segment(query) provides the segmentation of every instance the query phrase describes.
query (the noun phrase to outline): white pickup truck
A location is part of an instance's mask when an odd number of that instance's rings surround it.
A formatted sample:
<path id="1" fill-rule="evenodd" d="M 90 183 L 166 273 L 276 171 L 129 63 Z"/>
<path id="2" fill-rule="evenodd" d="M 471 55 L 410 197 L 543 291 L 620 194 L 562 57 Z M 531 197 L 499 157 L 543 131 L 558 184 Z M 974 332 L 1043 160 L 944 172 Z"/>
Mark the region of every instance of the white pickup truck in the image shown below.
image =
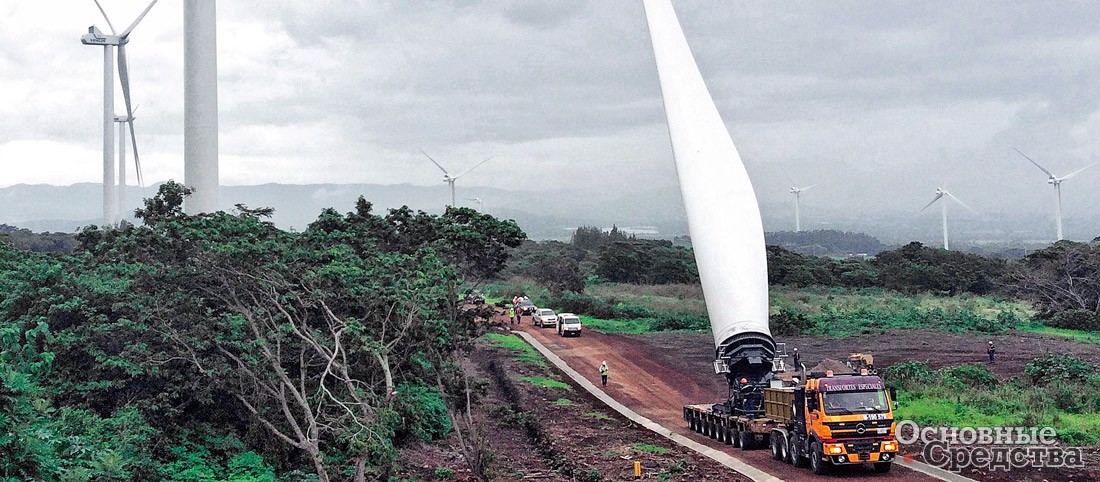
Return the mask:
<path id="1" fill-rule="evenodd" d="M 534 311 L 532 319 L 534 325 L 540 327 L 555 326 L 557 319 L 556 313 L 552 309 L 540 308 Z"/>
<path id="2" fill-rule="evenodd" d="M 577 315 L 570 313 L 562 313 L 558 315 L 556 325 L 559 336 L 581 336 L 581 321 Z"/>

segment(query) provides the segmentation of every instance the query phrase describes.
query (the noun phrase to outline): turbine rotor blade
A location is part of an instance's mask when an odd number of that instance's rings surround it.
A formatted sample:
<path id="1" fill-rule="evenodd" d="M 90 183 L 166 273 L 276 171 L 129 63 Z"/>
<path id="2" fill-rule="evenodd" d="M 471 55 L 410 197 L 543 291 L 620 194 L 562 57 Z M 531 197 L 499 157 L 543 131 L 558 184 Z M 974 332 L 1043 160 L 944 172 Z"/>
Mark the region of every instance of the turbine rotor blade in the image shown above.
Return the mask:
<path id="1" fill-rule="evenodd" d="M 921 209 L 921 213 L 922 212 L 929 207 L 939 200 L 943 197 L 943 193 L 938 193 L 933 199 L 932 201 L 931 201 Z"/>
<path id="2" fill-rule="evenodd" d="M 1064 180 L 1068 179 L 1093 166 L 1097 164 L 1094 163 L 1084 167 L 1078 170 L 1064 176 L 1059 179 L 1060 180 Z"/>
<path id="3" fill-rule="evenodd" d="M 1033 164 L 1040 169 L 1049 176 L 1053 178 L 1056 177 L 1052 172 L 1048 170 L 1019 150 L 1014 147 L 1014 150 Z"/>
<path id="4" fill-rule="evenodd" d="M 952 194 L 948 192 L 945 192 L 945 195 L 949 197 L 953 200 L 972 212 L 972 213 L 977 214 L 979 214 L 974 210 L 967 205 Z"/>
<path id="5" fill-rule="evenodd" d="M 454 175 L 454 179 L 456 179 L 469 172 L 492 159 L 493 157 L 494 156 L 489 156 L 489 157 L 470 168 L 455 176 Z"/>
<path id="6" fill-rule="evenodd" d="M 800 191 L 805 191 L 810 189 L 816 186 L 817 185 L 811 185 L 800 189 Z"/>
<path id="7" fill-rule="evenodd" d="M 448 172 L 437 162 L 429 155 L 423 150 L 419 150 L 434 164 L 449 178 L 450 176 Z"/>
<path id="8" fill-rule="evenodd" d="M 158 0 L 153 0 L 138 17 L 134 21 L 120 36 L 123 39 L 127 38 L 130 33 L 139 23 L 154 5 Z"/>
<path id="9" fill-rule="evenodd" d="M 116 34 L 115 30 L 112 24 L 104 10 L 100 4 L 98 0 L 93 0 L 106 21 L 111 31 L 112 35 Z"/>
<path id="10" fill-rule="evenodd" d="M 118 44 L 118 64 L 119 76 L 127 112 L 127 122 L 129 125 L 130 134 L 134 156 L 134 161 L 137 172 L 138 181 L 140 186 L 144 187 L 140 164 L 140 160 L 136 143 L 136 135 L 133 124 L 134 114 L 134 110 L 131 102 L 127 60 L 125 50 L 125 43 Z"/>

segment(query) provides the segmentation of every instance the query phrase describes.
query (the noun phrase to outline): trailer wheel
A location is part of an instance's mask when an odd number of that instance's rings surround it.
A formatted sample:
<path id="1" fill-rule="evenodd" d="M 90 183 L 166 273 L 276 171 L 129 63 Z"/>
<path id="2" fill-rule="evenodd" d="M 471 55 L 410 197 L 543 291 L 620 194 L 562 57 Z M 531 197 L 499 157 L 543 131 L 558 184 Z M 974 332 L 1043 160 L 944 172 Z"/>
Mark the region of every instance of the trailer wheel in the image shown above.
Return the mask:
<path id="1" fill-rule="evenodd" d="M 727 445 L 731 445 L 734 443 L 733 438 L 733 429 L 728 427 L 723 428 L 724 436 L 724 443 Z"/>
<path id="2" fill-rule="evenodd" d="M 741 446 L 740 432 L 735 424 L 731 429 L 731 436 L 732 446 L 736 448 L 742 447 Z"/>
<path id="3" fill-rule="evenodd" d="M 815 442 L 811 447 L 810 456 L 810 464 L 812 472 L 817 475 L 824 475 L 828 473 L 829 469 L 828 462 L 824 459 L 821 444 Z"/>
<path id="4" fill-rule="evenodd" d="M 754 436 L 751 432 L 745 431 L 740 431 L 740 446 L 743 451 L 751 450 L 753 447 L 755 441 Z"/>
<path id="5" fill-rule="evenodd" d="M 878 463 L 874 463 L 873 466 L 876 473 L 883 473 L 881 474 L 889 473 L 892 466 L 892 462 L 880 462 Z"/>

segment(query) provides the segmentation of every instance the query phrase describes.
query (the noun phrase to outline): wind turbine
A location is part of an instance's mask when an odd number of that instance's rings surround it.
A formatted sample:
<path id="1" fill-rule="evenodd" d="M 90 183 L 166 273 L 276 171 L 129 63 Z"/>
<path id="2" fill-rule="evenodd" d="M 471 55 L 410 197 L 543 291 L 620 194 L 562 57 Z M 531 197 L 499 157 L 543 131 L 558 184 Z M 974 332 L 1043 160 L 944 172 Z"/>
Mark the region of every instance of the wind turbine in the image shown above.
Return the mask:
<path id="1" fill-rule="evenodd" d="M 800 232 L 800 193 L 809 190 L 817 185 L 812 185 L 805 187 L 801 187 L 794 186 L 793 179 L 791 182 L 792 186 L 789 192 L 795 195 L 795 222 L 796 220 L 795 232 Z"/>
<path id="2" fill-rule="evenodd" d="M 1061 185 L 1062 181 L 1069 179 L 1075 176 L 1086 169 L 1096 164 L 1094 163 L 1075 171 L 1069 174 L 1059 177 L 1017 149 L 1015 147 L 1014 150 L 1048 175 L 1048 183 L 1054 186 L 1056 198 L 1055 216 L 1057 236 L 1057 240 L 1063 240 Z"/>
<path id="3" fill-rule="evenodd" d="M 941 187 L 935 191 L 935 197 L 920 211 L 922 212 L 935 203 L 945 197 L 953 200 L 972 212 L 976 214 L 978 213 L 972 209 L 945 189 Z M 943 245 L 945 250 L 949 250 L 947 220 L 947 201 L 941 203 L 942 228 L 943 232 Z"/>
<path id="4" fill-rule="evenodd" d="M 456 206 L 455 197 L 455 181 L 462 176 L 490 160 L 492 156 L 489 157 L 479 163 L 457 175 L 451 176 L 446 169 L 425 152 L 426 151 L 420 150 L 424 155 L 444 173 L 444 182 L 449 184 L 451 192 L 451 202 L 450 206 Z"/>
<path id="5" fill-rule="evenodd" d="M 116 216 L 119 223 L 125 219 L 125 210 L 126 202 L 125 198 L 126 182 L 126 149 L 127 147 L 125 137 L 127 133 L 127 125 L 134 119 L 130 116 L 115 115 L 114 121 L 118 126 L 118 160 L 117 209 Z M 135 106 L 135 113 L 137 109 Z"/>
<path id="6" fill-rule="evenodd" d="M 478 206 L 479 210 L 482 210 L 483 208 L 484 201 L 479 197 L 475 197 L 473 198 L 464 198 L 465 200 L 469 200 L 474 202 Z"/>
<path id="7" fill-rule="evenodd" d="M 118 72 L 127 112 L 127 118 L 134 155 L 135 164 L 138 170 L 138 181 L 142 183 L 139 158 L 133 126 L 133 109 L 131 103 L 128 67 L 125 49 L 130 34 L 158 0 L 153 0 L 134 21 L 131 25 L 120 34 L 116 33 L 113 26 L 98 0 L 94 0 L 109 27 L 111 34 L 106 36 L 95 25 L 88 27 L 88 33 L 81 37 L 81 42 L 86 45 L 104 46 L 104 92 L 103 131 L 104 151 L 103 155 L 104 225 L 114 225 L 116 220 L 114 214 L 116 199 L 113 144 L 114 100 L 113 70 L 115 58 L 115 47 L 117 47 Z"/>

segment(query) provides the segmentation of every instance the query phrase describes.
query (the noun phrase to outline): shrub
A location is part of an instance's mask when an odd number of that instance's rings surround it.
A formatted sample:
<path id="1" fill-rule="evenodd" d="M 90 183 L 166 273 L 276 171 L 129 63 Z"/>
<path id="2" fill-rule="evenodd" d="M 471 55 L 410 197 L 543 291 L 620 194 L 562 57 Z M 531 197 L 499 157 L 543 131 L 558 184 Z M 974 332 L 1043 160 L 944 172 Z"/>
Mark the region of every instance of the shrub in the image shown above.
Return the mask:
<path id="1" fill-rule="evenodd" d="M 441 438 L 451 431 L 451 424 L 445 404 L 437 389 L 418 385 L 402 384 L 396 387 L 399 395 L 397 408 L 404 421 L 404 428 L 413 436 L 424 441 L 429 441 Z"/>
<path id="2" fill-rule="evenodd" d="M 1087 380 L 1098 371 L 1098 366 L 1071 355 L 1059 355 L 1049 354 L 1044 357 L 1036 358 L 1025 366 L 1025 373 L 1035 385 L 1046 385 L 1057 382 L 1061 383 L 1067 381 Z"/>
<path id="3" fill-rule="evenodd" d="M 1100 331 L 1100 316 L 1093 312 L 1088 310 L 1078 309 L 1072 309 L 1054 314 L 1046 323 L 1049 326 L 1060 328 L 1077 330 Z"/>
<path id="4" fill-rule="evenodd" d="M 926 362 L 912 361 L 891 365 L 884 370 L 884 378 L 906 389 L 910 389 L 920 385 L 930 385 L 939 382 L 939 374 L 928 366 Z"/>
<path id="5" fill-rule="evenodd" d="M 997 378 L 991 373 L 986 365 L 982 364 L 969 364 L 952 367 L 948 367 L 941 369 L 943 381 L 960 389 L 964 389 L 972 387 L 990 389 L 995 388 L 998 384 Z"/>
<path id="6" fill-rule="evenodd" d="M 437 480 L 448 480 L 453 478 L 456 472 L 452 469 L 447 467 L 437 467 L 434 472 L 434 475 Z"/>
<path id="7" fill-rule="evenodd" d="M 616 309 L 612 304 L 600 298 L 590 295 L 568 292 L 563 292 L 561 295 L 550 300 L 550 305 L 557 307 L 559 311 L 576 313 L 589 315 L 597 318 L 610 319 L 616 318 Z"/>
<path id="8" fill-rule="evenodd" d="M 770 317 L 770 327 L 773 334 L 783 336 L 801 335 L 814 325 L 813 321 L 801 313 L 785 307 L 780 309 L 778 313 Z"/>

